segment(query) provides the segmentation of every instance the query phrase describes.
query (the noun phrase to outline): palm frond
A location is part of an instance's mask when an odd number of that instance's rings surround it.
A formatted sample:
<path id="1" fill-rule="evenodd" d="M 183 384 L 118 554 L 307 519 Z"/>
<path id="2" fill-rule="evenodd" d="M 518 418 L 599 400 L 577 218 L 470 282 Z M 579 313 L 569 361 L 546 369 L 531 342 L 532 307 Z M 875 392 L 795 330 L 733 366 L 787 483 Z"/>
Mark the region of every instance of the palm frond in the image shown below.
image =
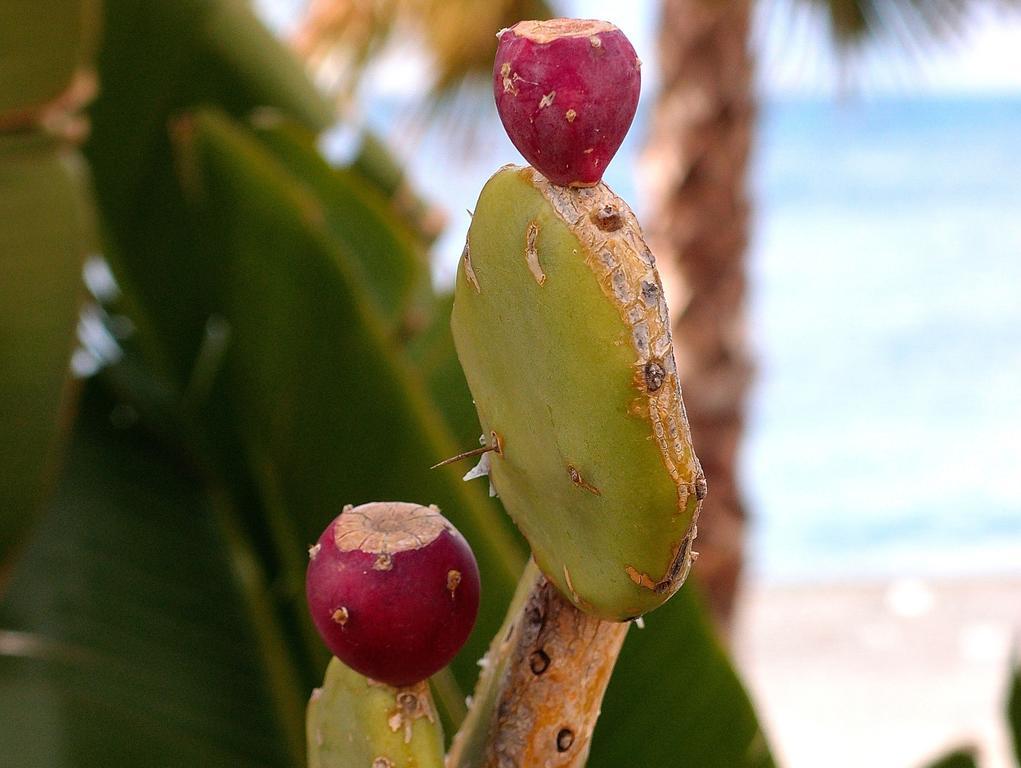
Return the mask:
<path id="1" fill-rule="evenodd" d="M 435 91 L 447 91 L 472 75 L 484 75 L 487 87 L 496 48 L 496 32 L 525 19 L 546 19 L 553 16 L 553 10 L 545 0 L 438 0 L 435 4 L 435 12 L 426 27 L 426 38 L 436 61 Z"/>
<path id="2" fill-rule="evenodd" d="M 833 38 L 841 48 L 854 48 L 871 38 L 883 36 L 891 37 L 908 48 L 953 37 L 963 31 L 967 24 L 968 17 L 978 3 L 974 0 L 804 0 L 809 4 L 821 9 L 828 17 Z M 1020 0 L 998 0 L 1005 8 L 1021 8 Z"/>
<path id="3" fill-rule="evenodd" d="M 553 12 L 546 0 L 313 0 L 303 23 L 292 41 L 295 47 L 315 67 L 326 74 L 340 96 L 353 94 L 370 58 L 398 36 L 412 44 L 421 44 L 428 53 L 431 65 L 427 85 L 434 96 L 456 94 L 464 83 L 489 72 L 496 46 L 495 32 L 522 19 L 551 17 Z"/>
<path id="4" fill-rule="evenodd" d="M 322 76 L 328 77 L 331 87 L 340 97 L 347 98 L 352 95 L 358 79 L 370 59 L 379 51 L 389 38 L 403 9 L 413 3 L 400 0 L 312 0 L 303 22 L 291 40 L 293 47 Z"/>

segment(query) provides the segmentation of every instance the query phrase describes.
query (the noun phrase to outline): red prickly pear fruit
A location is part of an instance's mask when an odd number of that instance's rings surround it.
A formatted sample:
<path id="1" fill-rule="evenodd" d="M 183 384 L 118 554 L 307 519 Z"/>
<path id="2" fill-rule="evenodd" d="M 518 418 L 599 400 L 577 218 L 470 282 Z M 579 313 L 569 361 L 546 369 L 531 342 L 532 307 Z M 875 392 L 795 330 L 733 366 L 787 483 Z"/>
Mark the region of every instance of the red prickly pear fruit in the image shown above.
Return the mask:
<path id="1" fill-rule="evenodd" d="M 597 184 L 627 133 L 636 112 L 640 89 L 640 62 L 630 42 L 618 28 L 608 22 L 592 20 L 556 19 L 548 21 L 522 21 L 500 32 L 493 81 L 497 109 L 509 138 L 529 163 L 552 183 L 563 186 L 585 187 Z"/>
<path id="2" fill-rule="evenodd" d="M 479 607 L 480 584 L 478 568 L 469 544 L 436 507 L 397 502 L 375 502 L 347 508 L 329 524 L 310 553 L 306 579 L 306 594 L 312 619 L 327 647 L 346 665 L 365 676 L 398 688 L 422 681 L 448 664 L 462 647 L 473 627 Z"/>

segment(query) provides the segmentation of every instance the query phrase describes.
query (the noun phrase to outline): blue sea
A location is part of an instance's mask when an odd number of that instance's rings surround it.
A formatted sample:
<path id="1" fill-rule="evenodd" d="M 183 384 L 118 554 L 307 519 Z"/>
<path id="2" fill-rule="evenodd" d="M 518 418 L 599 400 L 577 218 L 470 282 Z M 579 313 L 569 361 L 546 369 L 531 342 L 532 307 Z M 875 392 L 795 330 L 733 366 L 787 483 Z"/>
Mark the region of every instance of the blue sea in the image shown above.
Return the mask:
<path id="1" fill-rule="evenodd" d="M 751 251 L 748 331 L 759 371 L 751 395 L 747 438 L 742 453 L 742 476 L 754 521 L 750 550 L 752 572 L 770 581 L 861 578 L 911 574 L 937 576 L 1021 572 L 1021 96 L 994 98 L 874 98 L 867 100 L 782 100 L 763 104 L 750 183 L 756 211 Z M 438 246 L 435 279 L 441 288 L 450 285 L 472 208 L 484 181 L 501 163 L 522 162 L 505 137 L 487 101 L 423 129 L 382 107 L 368 118 L 407 157 L 416 186 L 450 213 L 448 227 Z M 642 113 L 606 178 L 642 214 L 637 158 L 648 121 Z"/>
<path id="2" fill-rule="evenodd" d="M 757 517 L 753 559 L 764 576 L 780 577 L 918 572 L 952 575 L 972 572 L 1021 571 L 1021 98 L 979 100 L 887 100 L 864 103 L 802 102 L 772 104 L 765 110 L 752 184 L 758 206 L 752 259 L 750 329 L 761 372 L 752 398 L 751 425 L 743 462 L 748 493 Z"/>

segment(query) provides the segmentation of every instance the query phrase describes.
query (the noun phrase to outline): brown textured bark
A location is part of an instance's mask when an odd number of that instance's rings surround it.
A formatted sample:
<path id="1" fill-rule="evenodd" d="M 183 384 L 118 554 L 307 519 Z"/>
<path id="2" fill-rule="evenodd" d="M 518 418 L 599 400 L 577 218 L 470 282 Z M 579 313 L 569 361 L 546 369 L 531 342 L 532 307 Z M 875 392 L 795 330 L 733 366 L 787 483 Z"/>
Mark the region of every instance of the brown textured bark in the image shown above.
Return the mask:
<path id="1" fill-rule="evenodd" d="M 746 175 L 755 111 L 753 88 L 754 63 L 748 47 L 751 18 L 751 0 L 663 0 L 659 42 L 662 83 L 642 164 L 650 203 L 645 229 L 662 277 L 672 317 L 675 352 L 692 434 L 709 486 L 697 541 L 700 558 L 693 573 L 708 597 L 712 613 L 725 635 L 728 631 L 743 563 L 743 544 L 746 516 L 736 475 L 736 457 L 744 422 L 744 399 L 752 371 L 744 340 L 745 255 L 749 218 Z"/>
<path id="2" fill-rule="evenodd" d="M 455 738 L 446 761 L 447 768 L 524 768 L 534 766 L 549 768 L 581 768 L 585 765 L 601 703 L 630 623 L 604 622 L 579 611 L 567 600 L 532 566 L 520 588 L 521 599 L 516 598 L 507 620 L 489 650 L 475 695 L 478 705 Z"/>

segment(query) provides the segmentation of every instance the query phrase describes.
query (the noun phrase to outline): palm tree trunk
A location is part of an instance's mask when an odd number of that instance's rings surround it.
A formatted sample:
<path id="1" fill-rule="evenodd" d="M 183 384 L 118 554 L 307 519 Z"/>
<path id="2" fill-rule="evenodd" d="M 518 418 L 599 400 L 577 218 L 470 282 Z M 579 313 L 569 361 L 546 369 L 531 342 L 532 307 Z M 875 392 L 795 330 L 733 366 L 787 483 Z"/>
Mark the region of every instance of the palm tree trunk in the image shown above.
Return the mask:
<path id="1" fill-rule="evenodd" d="M 755 111 L 753 88 L 754 62 L 748 46 L 751 17 L 751 0 L 663 0 L 659 42 L 662 83 L 642 164 L 648 197 L 647 235 L 659 265 L 673 318 L 673 337 L 693 438 L 711 489 L 699 523 L 698 548 L 701 556 L 694 572 L 706 593 L 715 619 L 726 635 L 729 627 L 743 564 L 743 544 L 746 517 L 736 474 L 736 458 L 744 421 L 744 399 L 752 371 L 744 340 L 745 252 L 748 239 L 749 205 L 746 189 L 746 175 Z"/>

